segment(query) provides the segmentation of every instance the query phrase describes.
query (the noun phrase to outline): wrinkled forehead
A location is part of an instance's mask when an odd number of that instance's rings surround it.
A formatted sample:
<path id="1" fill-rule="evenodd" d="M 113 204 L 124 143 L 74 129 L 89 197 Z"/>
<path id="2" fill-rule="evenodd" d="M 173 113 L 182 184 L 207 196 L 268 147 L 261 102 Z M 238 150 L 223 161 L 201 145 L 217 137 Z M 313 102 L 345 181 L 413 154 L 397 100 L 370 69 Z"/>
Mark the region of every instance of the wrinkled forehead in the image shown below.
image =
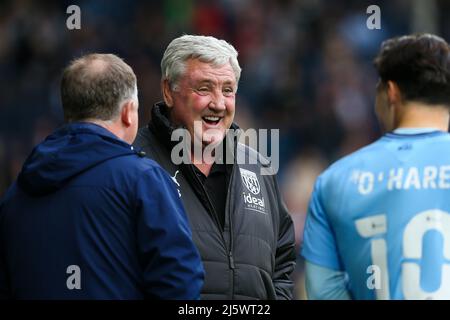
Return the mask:
<path id="1" fill-rule="evenodd" d="M 200 60 L 196 59 L 188 59 L 185 64 L 185 69 L 181 77 L 187 80 L 196 81 L 208 81 L 220 83 L 227 83 L 235 85 L 236 83 L 236 76 L 232 67 L 229 62 L 221 65 L 217 65 L 213 63 L 209 62 L 204 62 Z"/>

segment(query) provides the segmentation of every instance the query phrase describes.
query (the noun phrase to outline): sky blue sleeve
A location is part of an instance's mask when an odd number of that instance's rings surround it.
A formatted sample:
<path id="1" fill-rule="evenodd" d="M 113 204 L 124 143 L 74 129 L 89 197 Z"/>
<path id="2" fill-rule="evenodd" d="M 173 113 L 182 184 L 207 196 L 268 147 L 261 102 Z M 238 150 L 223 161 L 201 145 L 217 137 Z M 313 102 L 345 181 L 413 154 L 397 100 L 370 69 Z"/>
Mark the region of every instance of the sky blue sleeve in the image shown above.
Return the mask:
<path id="1" fill-rule="evenodd" d="M 199 253 L 192 240 L 192 236 L 188 220 L 183 206 L 173 182 L 168 174 L 160 168 L 155 168 L 145 173 L 139 181 L 137 188 L 138 217 L 137 228 L 137 235 L 139 259 L 143 269 L 144 289 L 148 298 L 167 299 L 182 299 L 193 300 L 199 298 L 204 279 L 204 270 Z"/>
<path id="2" fill-rule="evenodd" d="M 304 231 L 303 242 L 301 254 L 306 260 L 321 266 L 337 270 L 342 270 L 342 269 L 336 245 L 335 237 L 328 218 L 324 210 L 322 203 L 323 190 L 321 185 L 323 177 L 322 175 L 317 179 L 310 201 Z"/>
<path id="3" fill-rule="evenodd" d="M 351 296 L 347 288 L 347 278 L 345 272 L 341 271 L 338 271 L 323 267 L 317 265 L 306 261 L 305 265 L 306 275 L 306 290 L 308 299 L 313 300 L 350 300 Z"/>

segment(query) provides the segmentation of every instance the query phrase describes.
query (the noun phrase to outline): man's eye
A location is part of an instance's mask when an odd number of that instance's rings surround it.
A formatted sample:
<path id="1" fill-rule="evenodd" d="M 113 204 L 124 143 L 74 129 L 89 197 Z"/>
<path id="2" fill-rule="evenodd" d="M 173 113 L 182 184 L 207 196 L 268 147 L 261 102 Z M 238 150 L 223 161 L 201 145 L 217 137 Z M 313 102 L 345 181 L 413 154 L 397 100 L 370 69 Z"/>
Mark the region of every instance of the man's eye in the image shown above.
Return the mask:
<path id="1" fill-rule="evenodd" d="M 223 91 L 224 95 L 228 95 L 228 96 L 233 94 L 234 92 L 235 91 L 231 88 L 225 88 Z"/>
<path id="2" fill-rule="evenodd" d="M 205 95 L 209 93 L 209 91 L 210 91 L 208 87 L 201 87 L 197 89 L 196 88 L 196 92 L 201 95 Z"/>

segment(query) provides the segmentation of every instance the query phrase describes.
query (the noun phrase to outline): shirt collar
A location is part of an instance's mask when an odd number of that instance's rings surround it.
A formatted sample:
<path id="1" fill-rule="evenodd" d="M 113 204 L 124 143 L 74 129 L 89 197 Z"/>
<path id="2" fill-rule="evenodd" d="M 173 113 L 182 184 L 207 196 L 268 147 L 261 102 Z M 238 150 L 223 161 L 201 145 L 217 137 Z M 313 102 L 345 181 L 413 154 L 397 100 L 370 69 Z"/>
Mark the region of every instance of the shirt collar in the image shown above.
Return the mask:
<path id="1" fill-rule="evenodd" d="M 441 131 L 436 128 L 398 128 L 394 130 L 393 133 L 397 134 L 410 135 L 428 133 L 437 131 Z"/>

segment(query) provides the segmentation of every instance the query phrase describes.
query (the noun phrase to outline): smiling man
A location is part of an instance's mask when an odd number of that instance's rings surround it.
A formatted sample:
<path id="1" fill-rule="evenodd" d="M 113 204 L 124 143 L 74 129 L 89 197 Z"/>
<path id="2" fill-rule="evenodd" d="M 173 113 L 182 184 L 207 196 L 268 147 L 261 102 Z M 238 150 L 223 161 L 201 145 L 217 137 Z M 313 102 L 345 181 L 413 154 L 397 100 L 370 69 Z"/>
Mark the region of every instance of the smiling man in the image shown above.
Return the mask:
<path id="1" fill-rule="evenodd" d="M 235 107 L 235 92 L 237 88 L 237 83 L 233 68 L 230 64 L 216 67 L 207 63 L 194 59 L 188 59 L 185 64 L 185 76 L 180 78 L 178 84 L 171 86 L 168 79 L 163 80 L 163 94 L 168 107 L 177 106 L 185 106 L 188 108 L 173 108 L 171 116 L 172 121 L 177 124 L 185 124 L 191 135 L 199 139 L 203 145 L 222 140 L 226 131 L 231 125 L 234 117 Z M 194 127 L 195 120 L 201 122 L 202 126 L 202 136 L 197 136 Z M 214 133 L 208 138 L 204 133 L 211 130 Z"/>
<path id="2" fill-rule="evenodd" d="M 237 58 L 237 52 L 229 43 L 212 37 L 185 35 L 173 40 L 166 49 L 162 61 L 162 90 L 164 101 L 156 104 L 152 110 L 152 119 L 148 126 L 140 129 L 135 145 L 143 148 L 145 152 L 167 170 L 176 184 L 190 221 L 194 241 L 200 252 L 205 270 L 205 281 L 201 297 L 205 299 L 291 299 L 293 287 L 291 274 L 295 266 L 295 245 L 293 224 L 279 193 L 275 175 L 261 175 L 262 168 L 270 167 L 270 163 L 254 150 L 238 143 L 235 135 L 227 135 L 227 129 L 239 130 L 234 122 L 236 92 L 241 71 Z M 172 141 L 174 129 L 184 128 L 190 146 L 185 151 L 188 160 L 178 165 L 170 155 L 178 141 Z M 227 161 L 217 152 L 206 157 L 203 153 L 199 155 L 193 152 L 196 147 L 204 151 L 212 146 L 220 147 L 227 152 Z M 248 163 L 238 163 L 237 159 L 248 159 Z M 230 164 L 228 154 L 235 155 Z"/>

